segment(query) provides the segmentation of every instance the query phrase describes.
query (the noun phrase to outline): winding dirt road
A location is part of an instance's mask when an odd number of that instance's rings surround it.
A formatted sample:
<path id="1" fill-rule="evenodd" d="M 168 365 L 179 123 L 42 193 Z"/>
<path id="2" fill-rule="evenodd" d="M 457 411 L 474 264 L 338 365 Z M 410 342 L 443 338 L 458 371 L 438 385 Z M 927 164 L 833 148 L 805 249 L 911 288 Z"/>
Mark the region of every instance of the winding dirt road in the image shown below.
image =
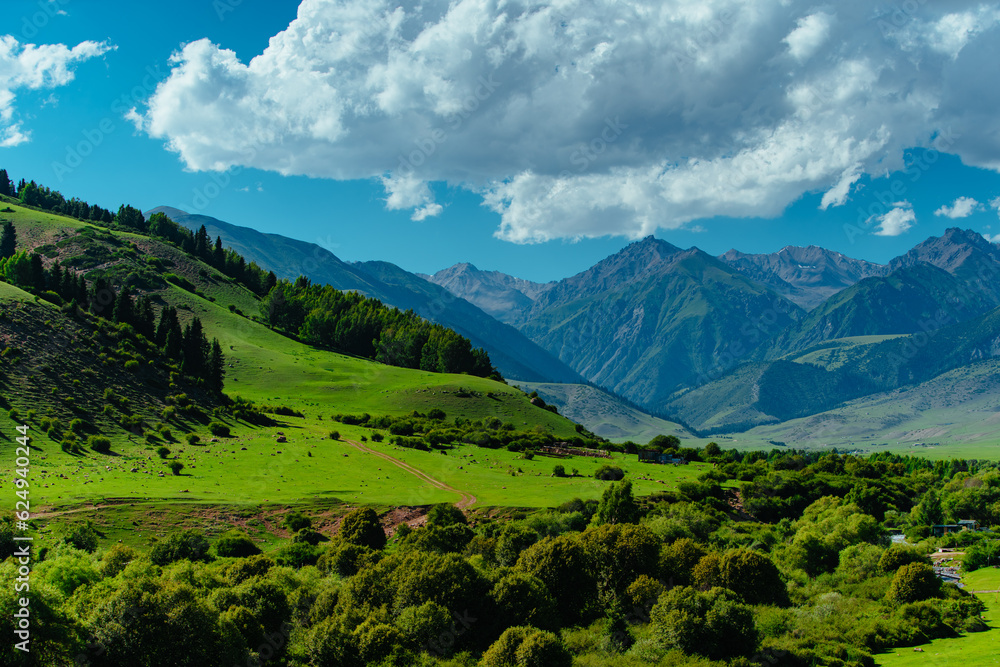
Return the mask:
<path id="1" fill-rule="evenodd" d="M 465 509 L 477 502 L 477 498 L 471 494 L 457 489 L 437 480 L 420 470 L 406 463 L 387 454 L 372 449 L 361 442 L 346 439 L 343 441 L 362 452 L 375 455 L 400 468 L 439 489 L 455 493 L 460 496 L 460 500 L 454 504 L 460 509 Z"/>

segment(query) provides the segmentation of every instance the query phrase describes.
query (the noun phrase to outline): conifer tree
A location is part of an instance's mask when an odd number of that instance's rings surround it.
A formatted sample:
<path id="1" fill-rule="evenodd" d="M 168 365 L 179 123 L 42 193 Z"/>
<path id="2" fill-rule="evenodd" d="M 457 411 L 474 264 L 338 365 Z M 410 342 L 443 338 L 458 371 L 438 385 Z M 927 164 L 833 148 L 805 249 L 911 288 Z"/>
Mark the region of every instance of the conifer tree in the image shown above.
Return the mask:
<path id="1" fill-rule="evenodd" d="M 123 323 L 131 325 L 135 325 L 135 307 L 130 293 L 130 289 L 126 286 L 118 296 L 115 302 L 113 312 L 113 321 L 116 323 Z"/>
<path id="2" fill-rule="evenodd" d="M 207 375 L 206 380 L 210 388 L 218 392 L 222 392 L 224 381 L 224 357 L 218 339 L 213 339 L 211 348 L 211 352 L 207 369 Z"/>
<path id="3" fill-rule="evenodd" d="M 0 259 L 5 259 L 14 255 L 16 251 L 16 230 L 10 221 L 4 221 L 2 232 L 0 232 Z"/>
<path id="4" fill-rule="evenodd" d="M 187 374 L 198 377 L 202 377 L 208 359 L 209 347 L 203 331 L 202 323 L 196 316 L 191 323 L 185 328 L 182 342 L 183 352 L 182 370 Z"/>
<path id="5" fill-rule="evenodd" d="M 31 286 L 39 290 L 44 290 L 46 286 L 46 276 L 43 263 L 40 255 L 33 253 L 30 255 L 31 277 Z"/>
<path id="6" fill-rule="evenodd" d="M 225 265 L 225 254 L 222 243 L 221 237 L 217 236 L 213 253 L 212 263 L 217 268 L 224 271 Z"/>

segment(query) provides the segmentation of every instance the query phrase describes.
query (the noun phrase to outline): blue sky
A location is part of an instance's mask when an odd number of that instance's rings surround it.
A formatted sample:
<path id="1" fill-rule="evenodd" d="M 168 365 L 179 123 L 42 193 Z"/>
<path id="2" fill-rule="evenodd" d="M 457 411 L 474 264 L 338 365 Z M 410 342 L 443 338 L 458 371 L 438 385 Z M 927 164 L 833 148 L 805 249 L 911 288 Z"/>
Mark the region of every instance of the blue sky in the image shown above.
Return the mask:
<path id="1" fill-rule="evenodd" d="M 518 15 L 512 2 L 502 23 L 487 0 L 403 6 L 372 1 L 309 0 L 300 17 L 298 3 L 234 0 L 145 3 L 79 0 L 5 2 L 5 45 L 0 61 L 1 166 L 14 178 L 28 178 L 105 207 L 167 205 L 322 244 L 345 260 L 385 259 L 412 271 L 429 272 L 463 261 L 541 282 L 574 274 L 649 232 L 682 247 L 695 245 L 709 252 L 773 252 L 786 245 L 820 245 L 881 263 L 953 225 L 1000 236 L 997 93 L 982 80 L 997 75 L 1000 12 L 993 3 L 957 3 L 911 15 L 878 14 L 869 3 L 843 2 L 834 13 L 755 2 L 753 20 L 735 16 L 747 2 L 589 3 Z M 643 15 L 649 34 L 629 26 L 623 8 Z M 624 24 L 630 39 L 601 26 Z M 33 80 L 27 68 L 50 67 Z M 872 63 L 894 62 L 891 72 Z"/>

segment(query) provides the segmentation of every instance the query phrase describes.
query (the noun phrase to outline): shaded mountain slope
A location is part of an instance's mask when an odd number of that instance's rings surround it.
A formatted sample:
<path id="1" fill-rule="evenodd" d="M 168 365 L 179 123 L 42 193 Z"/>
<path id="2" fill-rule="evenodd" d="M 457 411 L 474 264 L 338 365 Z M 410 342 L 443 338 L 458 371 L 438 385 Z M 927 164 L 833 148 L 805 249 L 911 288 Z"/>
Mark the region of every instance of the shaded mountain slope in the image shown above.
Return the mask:
<path id="1" fill-rule="evenodd" d="M 473 305 L 438 286 L 385 262 L 350 264 L 342 261 L 329 251 L 317 245 L 273 234 L 266 234 L 207 216 L 191 215 L 169 207 L 159 207 L 149 212 L 163 212 L 176 222 L 190 229 L 197 229 L 203 224 L 212 238 L 220 236 L 224 244 L 241 253 L 246 259 L 274 272 L 280 278 L 292 279 L 304 274 L 315 283 L 328 284 L 340 290 L 353 290 L 403 310 L 410 309 L 429 320 L 456 330 L 471 340 L 473 345 L 484 347 L 505 377 L 528 380 L 578 382 L 580 376 L 511 327 L 501 324 Z"/>
<path id="2" fill-rule="evenodd" d="M 739 274 L 697 248 L 683 250 L 651 237 L 630 245 L 586 271 L 558 282 L 539 296 L 522 331 L 594 383 L 606 387 L 640 405 L 657 411 L 673 391 L 722 373 L 801 315 L 801 309 L 773 292 Z"/>

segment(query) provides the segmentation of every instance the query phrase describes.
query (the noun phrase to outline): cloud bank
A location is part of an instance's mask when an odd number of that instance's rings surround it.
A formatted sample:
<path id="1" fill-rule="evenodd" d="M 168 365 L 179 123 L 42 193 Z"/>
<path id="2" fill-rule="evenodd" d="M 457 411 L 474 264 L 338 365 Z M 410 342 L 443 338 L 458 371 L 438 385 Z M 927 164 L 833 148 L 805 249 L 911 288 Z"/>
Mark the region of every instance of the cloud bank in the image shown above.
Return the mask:
<path id="1" fill-rule="evenodd" d="M 221 170 L 237 165 L 330 179 L 381 179 L 388 208 L 410 210 L 417 220 L 441 213 L 428 183 L 442 181 L 474 191 L 501 217 L 497 236 L 518 243 L 614 234 L 635 237 L 717 215 L 774 217 L 806 192 L 823 192 L 821 209 L 845 204 L 859 178 L 903 168 L 903 149 L 934 146 L 936 136 L 949 136 L 947 149 L 969 164 L 1000 171 L 1000 89 L 993 80 L 1000 55 L 1000 2 L 890 3 L 849 0 L 826 4 L 728 0 L 456 0 L 450 1 L 304 0 L 294 21 L 249 63 L 240 62 L 232 51 L 203 39 L 189 44 L 173 56 L 172 72 L 137 116 L 137 124 L 196 170 Z M 882 227 L 887 233 L 908 224 L 901 218 Z"/>
<path id="2" fill-rule="evenodd" d="M 113 47 L 105 43 L 85 41 L 72 48 L 61 44 L 47 45 L 21 44 L 13 35 L 0 36 L 0 147 L 14 146 L 30 141 L 30 132 L 23 130 L 23 122 L 16 119 L 15 94 L 18 89 L 50 89 L 64 86 L 74 79 L 73 65 L 104 54 Z"/>
<path id="3" fill-rule="evenodd" d="M 892 208 L 886 213 L 872 219 L 878 223 L 873 233 L 878 236 L 898 236 L 908 231 L 916 222 L 916 217 L 911 205 L 908 201 L 894 203 Z"/>
<path id="4" fill-rule="evenodd" d="M 956 199 L 950 206 L 946 205 L 942 206 L 933 213 L 937 216 L 943 216 L 952 219 L 956 219 L 965 218 L 982 209 L 982 204 L 973 198 L 963 196 Z"/>

